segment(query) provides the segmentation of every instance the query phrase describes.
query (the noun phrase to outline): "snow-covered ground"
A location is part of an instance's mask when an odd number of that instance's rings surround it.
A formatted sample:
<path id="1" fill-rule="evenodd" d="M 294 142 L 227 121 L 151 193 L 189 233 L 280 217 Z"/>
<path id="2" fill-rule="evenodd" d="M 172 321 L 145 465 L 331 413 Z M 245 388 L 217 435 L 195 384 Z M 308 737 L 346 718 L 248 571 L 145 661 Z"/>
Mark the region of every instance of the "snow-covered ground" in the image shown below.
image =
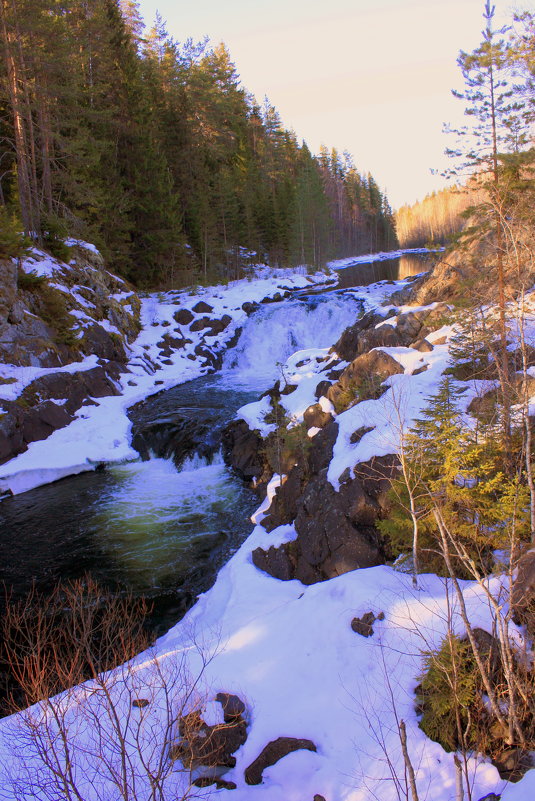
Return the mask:
<path id="1" fill-rule="evenodd" d="M 279 477 L 268 486 L 268 498 L 253 517 L 256 526 L 245 543 L 220 572 L 214 587 L 200 597 L 186 617 L 157 642 L 155 655 L 140 655 L 135 663 L 138 676 L 154 674 L 154 657 L 165 667 L 186 662 L 191 677 L 201 673 L 201 655 L 209 660 L 198 688 L 201 696 L 211 699 L 220 691 L 235 693 L 247 704 L 247 740 L 236 753 L 236 766 L 225 773 L 225 779 L 236 783 L 236 790 L 195 789 L 195 797 L 250 801 L 311 801 L 317 793 L 327 801 L 396 801 L 409 796 L 397 723 L 406 722 L 409 749 L 421 801 L 454 801 L 456 796 L 454 758 L 419 730 L 413 694 L 422 668 L 422 652 L 441 643 L 451 613 L 457 634 L 464 634 L 456 602 L 446 581 L 432 575 L 422 576 L 419 591 L 413 589 L 410 577 L 387 566 L 358 570 L 308 587 L 295 580 L 282 582 L 257 570 L 251 559 L 252 550 L 291 541 L 296 535 L 292 526 L 281 526 L 269 534 L 260 526 Z M 243 282 L 190 297 L 179 292 L 145 299 L 143 303 L 143 330 L 133 347 L 130 362 L 131 374 L 125 374 L 122 397 L 103 399 L 97 407 L 87 408 L 71 426 L 34 445 L 2 471 L 17 471 L 67 469 L 71 465 L 132 458 L 125 407 L 156 389 L 155 378 L 162 388 L 201 374 L 204 368 L 188 357 L 195 345 L 172 354 L 172 363 L 153 374 L 147 367 L 146 355 L 155 358 L 157 343 L 177 308 L 190 308 L 201 299 L 214 307 L 214 315 L 228 314 L 234 319 L 227 335 L 245 318 L 240 304 L 280 291 L 278 283 L 265 279 L 265 283 Z M 339 433 L 329 474 L 334 487 L 344 469 L 375 454 L 392 452 L 403 426 L 416 417 L 447 367 L 449 326 L 427 337 L 432 342 L 447 340 L 426 354 L 410 348 L 384 348 L 405 370 L 387 380 L 390 388 L 378 401 L 364 401 L 338 415 Z M 295 353 L 282 368 L 287 379 L 299 389 L 281 398 L 289 415 L 298 422 L 313 398 L 326 350 L 315 348 Z M 474 801 L 494 791 L 505 801 L 531 801 L 535 796 L 535 769 L 516 784 L 506 784 L 488 761 L 474 755 L 468 763 Z M 282 736 L 313 740 L 317 751 L 297 750 L 265 770 L 262 785 L 248 786 L 243 773 L 268 742 Z M 491 616 L 485 596 L 474 583 L 464 582 L 464 596 L 473 625 L 491 630 Z M 0 723 L 0 760 L 16 768 L 19 757 L 17 721 L 9 718 Z M 351 629 L 351 619 L 370 611 L 385 618 L 374 623 L 374 635 L 366 639 Z M 400 285 L 368 287 L 358 293 L 372 309 Z M 242 408 L 241 415 L 252 425 L 265 426 L 266 400 Z M 188 780 L 176 767 L 170 797 L 181 798 Z M 375 427 L 353 446 L 349 441 L 350 433 L 362 425 Z M 285 286 L 310 286 L 310 279 L 297 276 L 284 281 Z M 0 798 L 7 788 L 5 776 L 0 778 Z M 497 576 L 489 581 L 497 590 L 500 580 Z M 422 365 L 428 369 L 413 376 Z"/>
<path id="2" fill-rule="evenodd" d="M 99 398 L 94 406 L 82 406 L 72 424 L 56 431 L 47 439 L 31 443 L 26 451 L 0 467 L 0 493 L 8 491 L 17 494 L 65 476 L 93 469 L 97 464 L 126 461 L 138 457 L 130 443 L 130 421 L 126 413 L 127 408 L 151 394 L 207 373 L 210 369 L 195 352 L 207 330 L 191 332 L 188 325 L 178 326 L 173 315 L 180 309 L 190 310 L 202 300 L 214 309 L 209 313 L 193 313 L 194 320 L 206 316 L 216 320 L 227 314 L 232 321 L 220 335 L 205 336 L 206 345 L 215 351 L 221 350 L 248 317 L 242 306 L 245 302 L 257 303 L 285 292 L 336 283 L 336 276 L 320 272 L 310 275 L 303 271 L 278 271 L 275 277 L 262 277 L 231 282 L 227 285 L 181 292 L 175 291 L 149 295 L 142 299 L 141 318 L 142 330 L 131 346 L 127 368 L 120 381 L 120 395 Z M 27 385 L 37 378 L 52 372 L 85 370 L 95 366 L 97 360 L 91 356 L 82 361 L 59 368 L 16 367 L 10 365 L 0 365 L 0 377 L 11 383 L 0 383 L 0 402 L 15 399 Z M 57 262 L 50 258 L 37 261 L 27 260 L 27 270 L 52 279 L 57 269 Z M 168 357 L 161 357 L 159 343 L 167 332 L 172 338 L 183 336 L 190 340 L 181 350 L 173 349 Z"/>

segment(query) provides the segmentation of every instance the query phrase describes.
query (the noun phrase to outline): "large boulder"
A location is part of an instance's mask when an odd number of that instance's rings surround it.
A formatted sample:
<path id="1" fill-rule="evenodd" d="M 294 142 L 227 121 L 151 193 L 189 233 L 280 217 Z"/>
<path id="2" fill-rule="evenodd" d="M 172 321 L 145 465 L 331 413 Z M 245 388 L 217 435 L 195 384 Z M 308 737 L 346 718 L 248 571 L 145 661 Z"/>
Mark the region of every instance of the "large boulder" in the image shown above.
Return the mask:
<path id="1" fill-rule="evenodd" d="M 120 366 L 110 362 L 106 367 L 97 367 L 74 373 L 60 372 L 50 373 L 37 379 L 28 386 L 16 401 L 2 401 L 4 413 L 0 420 L 0 464 L 27 450 L 29 443 L 47 438 L 56 430 L 66 426 L 74 419 L 74 414 L 83 404 L 95 402 L 90 399 L 120 394 L 114 381 L 117 377 Z"/>
<path id="2" fill-rule="evenodd" d="M 187 309 L 179 309 L 173 316 L 176 322 L 180 325 L 187 325 L 193 321 L 194 317 L 193 313 Z"/>
<path id="3" fill-rule="evenodd" d="M 348 367 L 344 369 L 338 380 L 328 388 L 326 397 L 332 402 L 338 414 L 355 403 L 367 399 L 379 397 L 387 389 L 381 386 L 382 382 L 390 376 L 404 372 L 403 366 L 383 350 L 374 350 L 356 357 Z"/>
<path id="4" fill-rule="evenodd" d="M 272 547 L 265 551 L 259 547 L 252 554 L 253 562 L 257 567 L 282 580 L 297 578 L 305 584 L 311 584 L 337 576 L 354 569 L 373 566 L 384 562 L 388 554 L 388 545 L 375 527 L 375 521 L 387 513 L 387 493 L 397 462 L 395 456 L 376 458 L 365 464 L 358 465 L 352 476 L 347 477 L 337 493 L 327 479 L 327 468 L 323 469 L 306 484 L 293 508 L 288 501 L 286 507 L 295 517 L 296 539 L 277 548 Z"/>
<path id="5" fill-rule="evenodd" d="M 325 412 L 320 404 L 317 403 L 310 406 L 305 410 L 303 419 L 307 429 L 314 427 L 317 428 L 322 428 L 334 419 L 330 412 Z"/>
<path id="6" fill-rule="evenodd" d="M 372 311 L 365 314 L 353 325 L 345 329 L 341 336 L 332 349 L 345 361 L 351 361 L 364 351 L 364 345 L 361 345 L 361 338 L 364 332 L 374 330 L 377 324 L 384 321 L 388 317 L 393 316 L 395 312 L 393 310 L 384 315 Z M 385 326 L 381 326 L 378 331 Z M 384 332 L 381 336 L 385 335 Z"/>
<path id="7" fill-rule="evenodd" d="M 208 773 L 218 768 L 233 768 L 237 762 L 233 755 L 247 740 L 247 725 L 243 715 L 245 711 L 245 704 L 236 696 L 220 692 L 215 699 L 223 706 L 224 722 L 208 726 L 202 716 L 202 712 L 197 709 L 182 716 L 178 723 L 179 740 L 170 747 L 169 756 L 172 761 L 180 760 L 186 769 L 191 770 L 204 767 Z"/>
<path id="8" fill-rule="evenodd" d="M 257 481 L 264 477 L 267 465 L 263 447 L 263 441 L 259 433 L 250 429 L 244 420 L 234 420 L 223 431 L 222 442 L 223 456 L 226 464 L 232 467 L 243 480 L 248 482 Z"/>

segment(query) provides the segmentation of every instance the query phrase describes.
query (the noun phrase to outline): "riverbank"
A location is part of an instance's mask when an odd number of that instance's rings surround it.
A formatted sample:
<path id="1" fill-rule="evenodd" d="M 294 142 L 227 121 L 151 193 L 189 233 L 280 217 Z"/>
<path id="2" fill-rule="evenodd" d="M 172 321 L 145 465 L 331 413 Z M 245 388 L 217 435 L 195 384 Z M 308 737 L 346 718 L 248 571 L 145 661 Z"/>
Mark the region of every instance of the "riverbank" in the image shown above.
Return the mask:
<path id="1" fill-rule="evenodd" d="M 343 571 L 338 564 L 332 574 L 316 559 L 323 572 L 312 581 L 287 574 L 282 581 L 275 570 L 259 569 L 258 552 L 304 556 L 303 530 L 296 506 L 288 522 L 276 521 L 277 495 L 291 480 L 275 476 L 267 487 L 267 499 L 253 517 L 255 529 L 186 616 L 156 643 L 154 652 L 140 655 L 126 672 L 115 673 L 122 720 L 132 720 L 132 707 L 146 710 L 153 751 L 170 765 L 165 726 L 165 691 L 160 676 L 181 676 L 173 685 L 173 709 L 182 709 L 194 683 L 196 690 L 188 711 L 197 710 L 207 725 L 224 725 L 221 692 L 239 697 L 240 740 L 217 774 L 221 788 L 191 786 L 193 780 L 211 778 L 197 765 L 192 773 L 174 762 L 166 777 L 170 797 L 217 797 L 248 801 L 367 801 L 371 798 L 392 801 L 408 795 L 405 752 L 400 737 L 400 720 L 405 724 L 408 754 L 415 769 L 420 797 L 451 801 L 456 797 L 455 757 L 421 732 L 415 698 L 424 652 L 438 647 L 451 626 L 460 635 L 465 631 L 448 582 L 431 574 L 420 576 L 417 591 L 410 576 L 386 564 Z M 332 353 L 316 348 L 297 352 L 280 367 L 287 386 L 239 410 L 238 416 L 265 436 L 275 433 L 269 415 L 277 399 L 290 423 L 305 423 L 307 438 L 314 444 L 328 425 L 335 425 L 335 434 L 315 470 L 326 478 L 315 497 L 340 496 L 364 460 L 396 452 L 401 434 L 422 410 L 448 366 L 452 325 L 441 318 L 447 310 L 436 302 L 427 306 L 381 306 L 387 295 L 400 288 L 392 282 L 357 290 L 369 314 L 344 333 Z M 492 793 L 503 801 L 525 801 L 535 792 L 535 771 L 530 771 L 516 784 L 506 782 L 489 759 L 468 753 L 466 767 L 474 801 Z M 100 798 L 90 786 L 104 786 L 101 764 L 89 748 L 86 730 L 82 749 L 74 751 L 74 764 L 88 798 Z M 471 624 L 489 632 L 494 630 L 485 589 L 470 581 L 461 582 Z M 365 361 L 370 387 L 381 392 L 348 404 L 341 403 L 344 375 L 356 377 Z M 16 772 L 17 718 L 1 723 L 3 760 Z M 96 695 L 89 686 L 69 692 L 59 703 L 81 715 L 92 710 Z M 267 746 L 283 739 L 287 748 L 276 760 L 265 762 L 257 784 L 251 769 Z M 301 508 L 329 534 L 337 529 L 304 492 Z M 149 780 L 137 747 L 129 754 L 140 792 L 148 792 Z M 489 388 L 488 381 L 469 380 L 462 404 L 465 411 L 472 399 Z M 313 425 L 307 412 L 315 405 L 319 383 L 321 413 L 334 419 Z M 535 332 L 533 297 L 529 296 L 526 309 L 526 331 L 530 343 Z M 349 517 L 368 511 L 368 499 L 357 492 Z M 487 588 L 498 596 L 505 580 L 498 574 L 488 579 Z M 174 305 L 160 318 L 160 299 L 155 305 L 154 323 L 170 322 Z M 73 713 L 69 735 L 76 744 L 78 719 Z M 511 636 L 521 643 L 522 628 L 510 623 Z M 40 769 L 25 751 L 26 767 Z"/>
<path id="2" fill-rule="evenodd" d="M 142 297 L 140 305 L 140 333 L 131 343 L 123 341 L 126 358 L 121 370 L 113 373 L 111 390 L 117 394 L 92 399 L 77 410 L 72 421 L 43 439 L 29 443 L 27 450 L 0 466 L 0 494 L 18 494 L 66 476 L 94 469 L 99 465 L 130 460 L 138 457 L 130 443 L 130 421 L 125 410 L 150 394 L 208 373 L 220 364 L 222 354 L 239 336 L 240 328 L 252 312 L 264 303 L 280 300 L 295 291 L 317 286 L 331 286 L 337 282 L 333 274 L 320 272 L 310 275 L 303 269 L 299 271 L 276 271 L 271 275 L 263 275 L 217 287 L 197 288 L 193 291 L 159 293 Z M 17 401 L 24 389 L 46 376 L 87 371 L 101 363 L 95 355 L 61 366 L 43 367 L 0 365 L 0 401 Z M 57 282 L 56 271 L 67 268 L 48 257 L 39 273 L 39 261 L 30 258 L 22 265 L 27 274 L 36 273 Z M 53 400 L 47 399 L 53 413 L 64 404 L 67 389 L 61 388 Z"/>

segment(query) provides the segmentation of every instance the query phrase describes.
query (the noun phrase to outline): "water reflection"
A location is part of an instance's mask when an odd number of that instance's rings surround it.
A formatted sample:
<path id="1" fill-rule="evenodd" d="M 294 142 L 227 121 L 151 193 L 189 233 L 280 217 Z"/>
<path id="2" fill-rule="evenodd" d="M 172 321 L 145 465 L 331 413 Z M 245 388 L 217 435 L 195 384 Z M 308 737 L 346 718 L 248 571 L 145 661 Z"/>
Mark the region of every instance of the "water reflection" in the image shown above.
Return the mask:
<path id="1" fill-rule="evenodd" d="M 365 286 L 380 281 L 394 281 L 417 275 L 430 269 L 437 261 L 437 254 L 407 254 L 398 258 L 357 264 L 338 270 L 340 288 L 348 288 L 358 286 Z"/>

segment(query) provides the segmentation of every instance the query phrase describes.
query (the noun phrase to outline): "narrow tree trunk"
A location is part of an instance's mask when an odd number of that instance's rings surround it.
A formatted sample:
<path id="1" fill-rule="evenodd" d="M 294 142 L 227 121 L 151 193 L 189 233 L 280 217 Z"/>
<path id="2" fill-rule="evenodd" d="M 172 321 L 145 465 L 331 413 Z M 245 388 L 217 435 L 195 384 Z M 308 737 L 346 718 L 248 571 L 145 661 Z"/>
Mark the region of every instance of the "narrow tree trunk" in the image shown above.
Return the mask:
<path id="1" fill-rule="evenodd" d="M 419 801 L 419 800 L 414 769 L 408 752 L 406 729 L 405 723 L 402 719 L 399 723 L 399 734 L 402 752 L 408 776 L 411 793 L 412 801 Z"/>

